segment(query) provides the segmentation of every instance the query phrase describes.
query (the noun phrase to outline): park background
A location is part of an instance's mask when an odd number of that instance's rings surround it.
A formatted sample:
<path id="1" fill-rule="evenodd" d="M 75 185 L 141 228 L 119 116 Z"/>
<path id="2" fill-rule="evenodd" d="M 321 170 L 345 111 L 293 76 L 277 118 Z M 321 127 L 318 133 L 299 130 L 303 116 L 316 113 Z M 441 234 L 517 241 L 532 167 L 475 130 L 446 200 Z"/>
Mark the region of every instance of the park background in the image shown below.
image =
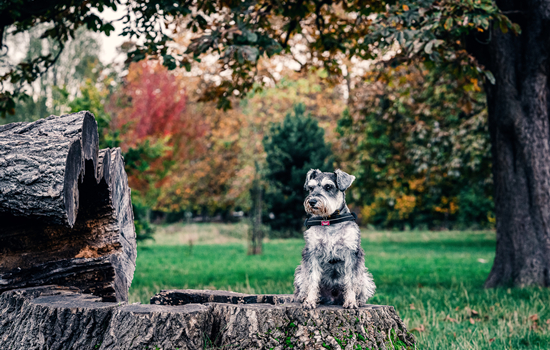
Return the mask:
<path id="1" fill-rule="evenodd" d="M 100 129 L 100 147 L 121 147 L 124 154 L 134 208 L 139 255 L 130 300 L 145 303 L 159 290 L 174 288 L 219 289 L 250 293 L 293 293 L 293 274 L 303 247 L 303 182 L 310 167 L 328 171 L 339 168 L 357 177 L 346 197 L 350 209 L 359 215 L 367 266 L 373 274 L 378 290 L 370 302 L 393 305 L 419 341 L 418 348 L 441 349 L 549 349 L 550 341 L 549 290 L 541 287 L 483 289 L 495 255 L 495 222 L 491 157 L 485 92 L 478 76 L 461 75 L 420 59 L 400 63 L 387 59 L 337 59 L 344 78 L 337 80 L 322 62 L 312 63 L 305 55 L 305 34 L 294 36 L 289 54 L 263 58 L 257 66 L 265 80 L 252 86 L 246 94 L 235 93 L 222 101 L 203 93 L 224 79 L 207 58 L 189 67 L 167 69 L 162 60 L 151 56 L 133 63 L 103 55 L 104 37 L 81 28 L 76 31 L 55 64 L 28 87 L 29 98 L 19 100 L 11 111 L 0 118 L 0 124 L 37 119 L 89 109 L 95 116 Z M 53 40 L 42 38 L 43 26 L 6 38 L 11 60 L 31 59 L 55 46 Z M 187 31 L 174 31 L 174 50 L 184 51 L 192 41 Z M 123 56 L 135 49 L 136 42 L 124 41 L 116 47 Z"/>

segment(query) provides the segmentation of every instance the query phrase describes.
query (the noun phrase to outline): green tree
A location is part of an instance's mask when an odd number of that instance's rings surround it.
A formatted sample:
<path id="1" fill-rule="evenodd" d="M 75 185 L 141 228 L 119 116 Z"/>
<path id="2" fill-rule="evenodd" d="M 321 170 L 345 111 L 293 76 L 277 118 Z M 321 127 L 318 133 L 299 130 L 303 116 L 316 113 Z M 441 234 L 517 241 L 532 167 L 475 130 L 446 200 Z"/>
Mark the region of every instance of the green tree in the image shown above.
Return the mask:
<path id="1" fill-rule="evenodd" d="M 382 65 L 359 83 L 354 92 L 350 108 L 337 123 L 343 144 L 354 145 L 338 156 L 357 178 L 351 191 L 350 202 L 361 207 L 363 222 L 382 227 L 410 227 L 451 228 L 492 227 L 494 218 L 492 198 L 493 191 L 491 174 L 490 143 L 487 125 L 487 112 L 484 97 L 476 81 L 458 79 L 444 70 L 418 63 L 394 67 Z"/>
<path id="2" fill-rule="evenodd" d="M 268 185 L 265 201 L 268 212 L 273 213 L 275 218 L 266 220 L 273 230 L 294 233 L 300 230 L 305 216 L 303 201 L 305 197 L 304 192 L 304 183 L 307 172 L 311 169 L 331 170 L 332 163 L 330 146 L 324 142 L 324 130 L 318 126 L 318 122 L 309 115 L 304 116 L 305 108 L 303 104 L 294 105 L 294 115 L 288 113 L 282 123 L 272 125 L 268 134 L 264 138 L 263 145 L 267 155 L 266 162 L 266 178 Z"/>

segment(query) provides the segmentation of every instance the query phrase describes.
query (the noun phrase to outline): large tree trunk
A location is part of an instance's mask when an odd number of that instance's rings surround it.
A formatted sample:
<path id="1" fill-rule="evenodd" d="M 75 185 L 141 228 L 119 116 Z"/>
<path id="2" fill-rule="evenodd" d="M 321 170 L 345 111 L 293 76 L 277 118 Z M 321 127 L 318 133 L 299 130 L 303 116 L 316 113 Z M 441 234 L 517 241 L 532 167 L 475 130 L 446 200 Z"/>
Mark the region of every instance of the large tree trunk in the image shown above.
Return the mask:
<path id="1" fill-rule="evenodd" d="M 511 33 L 504 34 L 500 30 L 492 29 L 490 34 L 473 45 L 473 51 L 480 60 L 495 75 L 495 84 L 486 83 L 489 118 L 489 126 L 492 144 L 496 218 L 497 222 L 497 244 L 494 265 L 484 286 L 491 287 L 507 285 L 523 286 L 530 285 L 550 286 L 550 138 L 548 104 L 548 81 L 550 25 L 550 1 L 496 1 L 499 8 L 522 27 L 522 34 L 517 36 Z"/>
<path id="2" fill-rule="evenodd" d="M 132 208 L 123 159 L 119 149 L 98 150 L 97 124 L 92 114 L 87 111 L 59 117 L 51 117 L 32 123 L 17 123 L 0 126 L 0 292 L 11 289 L 50 284 L 73 286 L 108 300 L 126 301 L 135 266 L 136 248 Z"/>

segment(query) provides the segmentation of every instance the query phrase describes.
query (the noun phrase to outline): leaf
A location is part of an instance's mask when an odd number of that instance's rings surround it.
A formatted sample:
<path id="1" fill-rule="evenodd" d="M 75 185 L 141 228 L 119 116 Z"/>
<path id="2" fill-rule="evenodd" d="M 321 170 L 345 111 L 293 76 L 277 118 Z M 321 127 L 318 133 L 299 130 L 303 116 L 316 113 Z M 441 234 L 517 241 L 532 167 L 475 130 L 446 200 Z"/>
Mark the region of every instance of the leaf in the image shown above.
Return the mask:
<path id="1" fill-rule="evenodd" d="M 409 11 L 409 6 L 405 4 L 402 6 L 402 7 L 404 11 Z"/>
<path id="2" fill-rule="evenodd" d="M 495 340 L 494 336 L 493 338 L 489 339 L 489 343 L 491 343 Z"/>
<path id="3" fill-rule="evenodd" d="M 469 321 L 473 326 L 475 323 L 474 319 L 472 318 L 470 318 Z"/>
<path id="4" fill-rule="evenodd" d="M 259 55 L 259 50 L 255 47 L 253 47 L 248 45 L 244 45 L 240 47 L 239 48 L 239 59 L 241 57 L 246 60 L 250 62 L 255 63 Z"/>
<path id="5" fill-rule="evenodd" d="M 539 319 L 539 318 L 538 314 L 534 314 L 530 316 L 529 315 L 529 319 L 534 322 L 538 321 Z"/>
<path id="6" fill-rule="evenodd" d="M 432 54 L 432 49 L 434 44 L 434 40 L 431 40 L 433 41 L 428 42 L 425 47 L 424 50 L 427 54 Z"/>
<path id="7" fill-rule="evenodd" d="M 506 23 L 502 20 L 500 21 L 499 22 L 499 26 L 502 33 L 505 34 L 508 32 L 508 27 Z"/>
<path id="8" fill-rule="evenodd" d="M 414 304 L 410 304 L 410 309 L 412 310 L 416 310 L 415 305 Z"/>
<path id="9" fill-rule="evenodd" d="M 424 332 L 426 330 L 424 325 L 423 324 L 419 325 L 419 326 L 412 329 L 411 330 L 411 331 Z"/>
<path id="10" fill-rule="evenodd" d="M 445 321 L 454 322 L 454 323 L 458 323 L 458 320 L 454 318 L 451 318 L 448 314 L 445 319 Z"/>
<path id="11" fill-rule="evenodd" d="M 246 31 L 246 37 L 249 42 L 254 43 L 257 41 L 258 37 L 259 36 L 255 33 L 250 31 Z"/>
<path id="12" fill-rule="evenodd" d="M 485 70 L 484 73 L 486 77 L 493 86 L 495 83 L 495 78 L 491 71 L 487 70 Z"/>
<path id="13" fill-rule="evenodd" d="M 446 30 L 450 30 L 451 29 L 453 24 L 453 20 L 452 17 L 449 17 L 445 22 L 444 27 Z"/>

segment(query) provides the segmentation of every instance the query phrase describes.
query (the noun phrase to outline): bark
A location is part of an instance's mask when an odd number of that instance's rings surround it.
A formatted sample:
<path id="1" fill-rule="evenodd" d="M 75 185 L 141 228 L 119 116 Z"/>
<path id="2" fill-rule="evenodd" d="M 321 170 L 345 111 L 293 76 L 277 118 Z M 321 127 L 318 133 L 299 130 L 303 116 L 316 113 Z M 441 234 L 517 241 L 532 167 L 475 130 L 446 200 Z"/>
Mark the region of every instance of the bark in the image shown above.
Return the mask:
<path id="1" fill-rule="evenodd" d="M 495 189 L 495 205 L 497 225 L 497 241 L 495 261 L 485 286 L 492 287 L 509 285 L 522 286 L 533 285 L 550 286 L 550 137 L 548 107 L 548 65 L 550 29 L 550 1 L 515 1 L 496 1 L 499 8 L 522 27 L 522 34 L 517 36 L 511 33 L 503 34 L 500 30 L 492 29 L 491 34 L 472 44 L 470 50 L 495 76 L 495 84 L 486 83 L 493 162 L 493 174 Z"/>
<path id="2" fill-rule="evenodd" d="M 0 297 L 0 342 L 3 348 L 17 350 L 53 350 L 90 349 L 109 350 L 119 349 L 140 350 L 149 348 L 176 349 L 226 348 L 231 349 L 286 349 L 291 347 L 299 349 L 323 349 L 328 345 L 333 349 L 353 349 L 357 348 L 386 349 L 399 342 L 406 344 L 406 349 L 414 349 L 415 339 L 408 332 L 393 307 L 371 305 L 355 310 L 349 310 L 336 306 L 322 306 L 314 310 L 303 310 L 300 304 L 286 302 L 288 296 L 281 296 L 281 303 L 275 304 L 254 302 L 266 297 L 219 291 L 165 291 L 164 295 L 188 295 L 187 300 L 201 300 L 206 302 L 177 305 L 147 305 L 100 302 L 100 298 L 81 294 L 67 288 L 48 286 L 4 292 Z M 211 298 L 229 301 L 251 301 L 251 303 L 233 303 L 210 302 Z"/>
<path id="3" fill-rule="evenodd" d="M 14 123 L 0 127 L 0 230 L 0 292 L 16 288 L 54 284 L 76 287 L 85 292 L 94 294 L 108 300 L 126 301 L 135 268 L 136 248 L 132 208 L 123 159 L 119 149 L 109 149 L 98 151 L 97 125 L 93 116 L 88 112 L 81 112 L 61 117 L 51 117 L 32 123 Z"/>
<path id="4" fill-rule="evenodd" d="M 340 306 L 321 306 L 313 310 L 304 310 L 299 303 L 294 303 L 293 295 L 255 295 L 221 291 L 195 290 L 166 290 L 159 293 L 151 298 L 151 304 L 164 305 L 185 305 L 191 303 L 203 303 L 210 306 L 211 317 L 209 327 L 205 329 L 208 336 L 208 345 L 215 348 L 234 349 L 284 349 L 292 347 L 299 349 L 324 349 L 323 344 L 328 344 L 334 349 L 354 349 L 358 348 L 385 349 L 391 342 L 400 341 L 409 346 L 414 346 L 415 338 L 410 334 L 392 306 L 367 305 L 356 310 L 344 309 Z"/>
<path id="5" fill-rule="evenodd" d="M 111 302 L 101 302 L 100 298 L 81 294 L 70 290 L 49 286 L 4 292 L 0 297 L 0 342 L 2 349 L 25 350 L 92 350 L 125 349 L 129 350 L 156 349 L 201 349 L 204 342 L 203 335 L 210 316 L 210 307 L 198 304 L 173 307 L 152 305 L 127 305 Z"/>

